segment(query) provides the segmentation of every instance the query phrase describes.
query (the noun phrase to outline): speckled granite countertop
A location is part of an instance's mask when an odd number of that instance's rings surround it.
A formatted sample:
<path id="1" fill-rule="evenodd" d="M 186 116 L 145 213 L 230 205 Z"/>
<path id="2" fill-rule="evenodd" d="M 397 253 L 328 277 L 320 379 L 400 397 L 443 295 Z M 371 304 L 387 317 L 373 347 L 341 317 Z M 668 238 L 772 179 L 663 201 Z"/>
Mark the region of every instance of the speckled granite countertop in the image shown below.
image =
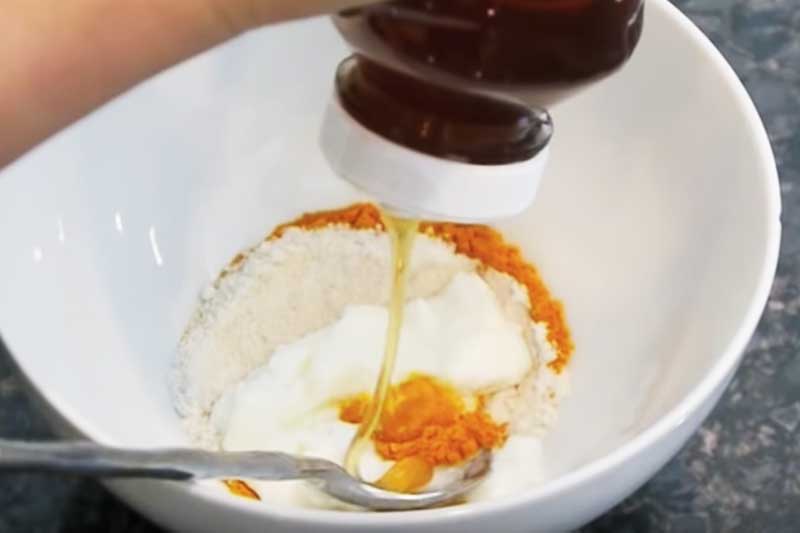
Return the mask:
<path id="1" fill-rule="evenodd" d="M 784 235 L 778 274 L 765 315 L 734 381 L 716 410 L 682 453 L 641 490 L 606 515 L 582 529 L 583 533 L 717 532 L 728 531 L 784 533 L 800 531 L 800 305 L 800 0 L 676 0 L 676 4 L 720 47 L 748 89 L 764 118 L 778 163 L 784 207 Z M 93 482 L 61 477 L 19 474 L 0 478 L 0 532 L 94 532 L 128 533 L 160 531 Z M 50 437 L 48 426 L 26 398 L 22 383 L 4 352 L 0 351 L 0 436 L 33 439 Z"/>

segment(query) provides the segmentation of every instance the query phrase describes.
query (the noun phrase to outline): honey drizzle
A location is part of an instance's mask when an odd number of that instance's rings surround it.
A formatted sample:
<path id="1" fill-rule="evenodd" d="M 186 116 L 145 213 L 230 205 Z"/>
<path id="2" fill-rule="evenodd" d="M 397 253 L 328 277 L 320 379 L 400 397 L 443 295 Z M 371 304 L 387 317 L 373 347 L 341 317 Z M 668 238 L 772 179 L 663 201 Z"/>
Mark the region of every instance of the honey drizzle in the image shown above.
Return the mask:
<path id="1" fill-rule="evenodd" d="M 410 259 L 414 241 L 419 229 L 419 221 L 392 216 L 384 212 L 382 215 L 383 223 L 390 235 L 392 247 L 392 282 L 389 306 L 389 316 L 382 364 L 373 396 L 375 401 L 369 403 L 368 410 L 349 447 L 345 459 L 344 466 L 349 474 L 358 477 L 358 464 L 365 450 L 371 444 L 371 439 L 379 424 L 389 392 L 399 344 L 404 312 L 406 288 Z"/>

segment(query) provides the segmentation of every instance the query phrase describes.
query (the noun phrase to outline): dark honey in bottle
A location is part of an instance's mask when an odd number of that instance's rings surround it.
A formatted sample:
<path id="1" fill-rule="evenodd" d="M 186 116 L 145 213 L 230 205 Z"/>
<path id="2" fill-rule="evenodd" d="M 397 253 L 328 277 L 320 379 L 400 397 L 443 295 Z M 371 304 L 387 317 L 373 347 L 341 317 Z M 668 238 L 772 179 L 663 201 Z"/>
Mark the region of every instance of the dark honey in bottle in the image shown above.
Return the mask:
<path id="1" fill-rule="evenodd" d="M 357 54 L 341 66 L 336 80 L 340 101 L 351 115 L 370 130 L 407 147 L 439 157 L 478 164 L 504 164 L 530 159 L 548 143 L 552 128 L 548 115 L 542 108 L 560 100 L 576 90 L 613 72 L 630 57 L 640 37 L 643 17 L 643 0 L 398 0 L 345 11 L 333 18 L 337 27 Z"/>

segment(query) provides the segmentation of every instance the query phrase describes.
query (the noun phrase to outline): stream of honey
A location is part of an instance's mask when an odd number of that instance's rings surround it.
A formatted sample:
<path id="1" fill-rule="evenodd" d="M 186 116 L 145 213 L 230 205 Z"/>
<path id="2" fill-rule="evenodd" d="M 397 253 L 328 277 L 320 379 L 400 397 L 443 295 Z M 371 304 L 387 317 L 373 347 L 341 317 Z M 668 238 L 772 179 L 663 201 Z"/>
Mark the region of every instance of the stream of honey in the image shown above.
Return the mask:
<path id="1" fill-rule="evenodd" d="M 374 401 L 369 402 L 368 410 L 349 447 L 345 458 L 344 467 L 351 476 L 359 477 L 358 464 L 365 450 L 372 445 L 371 439 L 379 424 L 389 392 L 396 360 L 404 314 L 406 287 L 410 261 L 414 241 L 419 228 L 419 220 L 396 217 L 383 211 L 382 218 L 385 226 L 391 238 L 392 252 L 392 281 L 389 305 L 389 316 L 382 364 L 373 396 Z"/>

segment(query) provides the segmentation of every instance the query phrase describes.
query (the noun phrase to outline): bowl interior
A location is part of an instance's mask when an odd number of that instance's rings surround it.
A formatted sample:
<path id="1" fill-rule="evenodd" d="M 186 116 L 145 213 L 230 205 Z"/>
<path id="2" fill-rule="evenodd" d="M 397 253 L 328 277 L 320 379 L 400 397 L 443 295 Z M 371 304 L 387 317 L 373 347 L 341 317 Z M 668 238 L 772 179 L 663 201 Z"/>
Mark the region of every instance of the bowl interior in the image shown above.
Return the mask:
<path id="1" fill-rule="evenodd" d="M 360 196 L 328 171 L 316 143 L 322 113 L 330 93 L 335 64 L 348 53 L 328 21 L 316 20 L 259 31 L 160 75 L 61 134 L 6 170 L 0 179 L 0 332 L 25 372 L 58 410 L 87 435 L 110 444 L 153 446 L 186 443 L 169 400 L 166 378 L 177 342 L 201 289 L 237 251 L 259 240 L 272 226 L 305 210 L 344 205 Z M 497 225 L 537 264 L 551 289 L 564 300 L 577 347 L 571 368 L 574 390 L 545 449 L 549 475 L 555 477 L 608 453 L 652 425 L 697 385 L 737 332 L 756 292 L 776 220 L 755 136 L 742 117 L 738 95 L 694 39 L 676 39 L 672 22 L 653 10 L 638 53 L 621 73 L 553 110 L 557 129 L 551 163 L 535 206 L 521 216 Z"/>

